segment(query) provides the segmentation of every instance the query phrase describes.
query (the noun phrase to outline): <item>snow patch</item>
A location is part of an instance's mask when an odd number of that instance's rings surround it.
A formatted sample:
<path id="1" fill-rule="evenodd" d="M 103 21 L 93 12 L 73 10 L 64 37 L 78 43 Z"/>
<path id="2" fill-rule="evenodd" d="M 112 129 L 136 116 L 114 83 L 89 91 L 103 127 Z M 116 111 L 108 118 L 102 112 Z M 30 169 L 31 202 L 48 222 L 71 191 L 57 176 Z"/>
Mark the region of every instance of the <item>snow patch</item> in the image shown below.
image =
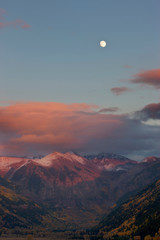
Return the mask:
<path id="1" fill-rule="evenodd" d="M 21 158 L 9 157 L 0 157 L 0 168 L 3 168 L 8 167 L 16 163 L 18 163 L 24 161 L 25 161 L 25 162 L 29 160 L 27 159 Z"/>
<path id="2" fill-rule="evenodd" d="M 68 152 L 64 154 L 63 153 L 55 152 L 53 153 L 52 153 L 48 155 L 43 158 L 39 159 L 35 159 L 31 161 L 38 163 L 36 164 L 38 164 L 48 167 L 52 165 L 54 161 L 57 161 L 62 159 L 74 162 L 78 162 L 82 164 L 86 163 L 85 162 L 84 158 L 75 154 L 72 152 Z"/>
<path id="3" fill-rule="evenodd" d="M 68 152 L 64 154 L 65 158 L 66 158 L 71 161 L 76 161 L 82 164 L 85 164 L 85 161 L 83 157 L 79 156 L 72 152 Z"/>

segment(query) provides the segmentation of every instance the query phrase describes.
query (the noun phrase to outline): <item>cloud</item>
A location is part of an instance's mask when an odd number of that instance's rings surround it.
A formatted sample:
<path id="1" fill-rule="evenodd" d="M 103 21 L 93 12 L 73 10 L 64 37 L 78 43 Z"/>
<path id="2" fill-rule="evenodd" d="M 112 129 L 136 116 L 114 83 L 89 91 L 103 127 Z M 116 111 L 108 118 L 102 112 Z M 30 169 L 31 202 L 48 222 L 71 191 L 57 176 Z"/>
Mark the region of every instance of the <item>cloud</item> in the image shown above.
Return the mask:
<path id="1" fill-rule="evenodd" d="M 20 27 L 24 29 L 29 28 L 32 26 L 24 22 L 22 26 Z"/>
<path id="2" fill-rule="evenodd" d="M 17 20 L 10 22 L 0 22 L 0 28 L 11 27 L 18 28 L 19 27 L 23 29 L 28 28 L 30 28 L 32 26 L 26 23 L 22 20 L 21 19 L 17 19 Z"/>
<path id="3" fill-rule="evenodd" d="M 128 68 L 128 69 L 132 68 L 132 66 L 127 64 L 123 66 L 125 67 L 123 68 Z"/>
<path id="4" fill-rule="evenodd" d="M 110 107 L 108 108 L 103 108 L 99 110 L 100 113 L 111 112 L 115 112 L 119 110 L 119 108 L 117 107 Z"/>
<path id="5" fill-rule="evenodd" d="M 18 103 L 7 106 L 0 107 L 0 154 L 3 155 L 20 155 L 19 156 L 36 153 L 45 154 L 55 151 L 61 151 L 63 152 L 71 150 L 82 153 L 101 152 L 112 152 L 124 154 L 124 155 L 129 154 L 142 155 L 147 153 L 159 151 L 158 143 L 160 142 L 160 131 L 159 126 L 150 126 L 142 123 L 141 119 L 130 117 L 126 115 L 107 114 L 103 108 L 104 113 L 100 109 L 97 113 L 98 106 L 81 103 L 69 104 L 50 102 L 29 102 L 27 103 Z"/>
<path id="6" fill-rule="evenodd" d="M 1 19 L 0 26 L 1 30 L 2 28 L 11 27 L 17 28 L 19 27 L 23 29 L 26 29 L 31 27 L 31 25 L 30 25 L 23 20 L 22 19 L 18 19 L 11 21 L 6 21 L 4 18 L 4 14 L 6 14 L 6 11 L 4 9 L 0 9 L 0 21 Z"/>
<path id="7" fill-rule="evenodd" d="M 126 87 L 114 87 L 116 88 L 112 88 L 111 91 L 112 93 L 118 96 L 121 95 L 126 92 L 131 91 L 131 89 Z"/>
<path id="8" fill-rule="evenodd" d="M 92 117 L 93 109 L 97 109 L 97 105 L 88 105 L 84 103 L 80 104 L 71 104 L 69 105 L 61 103 L 39 103 L 31 102 L 29 103 L 18 103 L 10 106 L 0 107 L 0 123 L 1 143 L 6 143 L 5 151 L 15 152 L 16 154 L 17 150 L 16 145 L 19 144 L 19 149 L 18 151 L 22 152 L 26 149 L 36 148 L 39 149 L 41 145 L 44 150 L 49 147 L 50 149 L 55 148 L 65 150 L 73 147 L 79 147 L 85 143 L 81 139 L 81 131 L 89 134 L 90 136 L 95 134 L 95 131 L 89 131 L 88 126 L 94 127 L 96 119 L 94 119 L 91 123 L 90 120 Z M 100 117 L 98 121 L 103 122 L 103 117 Z"/>
<path id="9" fill-rule="evenodd" d="M 142 110 L 136 112 L 135 115 L 138 119 L 139 118 L 144 121 L 151 119 L 156 120 L 160 120 L 160 103 L 151 103 L 153 104 L 149 104 L 145 106 Z"/>
<path id="10" fill-rule="evenodd" d="M 133 77 L 134 78 L 130 79 L 130 82 L 137 84 L 148 85 L 153 87 L 157 89 L 159 89 L 160 87 L 160 69 L 151 69 L 153 70 L 142 71 L 137 74 L 133 75 Z"/>
<path id="11" fill-rule="evenodd" d="M 154 126 L 160 126 L 160 120 L 156 119 L 150 119 L 146 121 L 142 121 L 142 123 L 147 125 Z"/>

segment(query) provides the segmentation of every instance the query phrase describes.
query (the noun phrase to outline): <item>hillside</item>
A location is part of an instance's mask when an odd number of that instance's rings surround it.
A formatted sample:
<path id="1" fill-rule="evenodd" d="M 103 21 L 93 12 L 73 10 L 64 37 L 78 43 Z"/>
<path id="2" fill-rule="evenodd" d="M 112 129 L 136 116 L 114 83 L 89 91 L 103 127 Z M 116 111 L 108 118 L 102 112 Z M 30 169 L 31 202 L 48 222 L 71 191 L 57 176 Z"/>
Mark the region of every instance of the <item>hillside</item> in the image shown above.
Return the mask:
<path id="1" fill-rule="evenodd" d="M 8 182 L 8 181 L 0 177 L 0 229 L 10 229 L 14 230 L 18 229 L 23 232 L 23 229 L 36 229 L 44 231 L 46 227 L 51 229 L 61 225 L 65 226 L 65 224 L 63 220 L 58 220 L 52 211 L 42 204 L 38 204 L 22 196 L 23 195 L 16 194 L 16 187 L 12 182 Z M 1 230 L 0 233 L 1 235 Z"/>
<path id="2" fill-rule="evenodd" d="M 21 227 L 24 228 L 32 226 L 33 224 L 37 225 L 41 224 L 42 221 L 43 209 L 39 206 L 33 202 L 24 197 L 17 194 L 12 190 L 9 188 L 2 185 L 4 180 L 0 179 L 0 227 L 11 228 Z M 7 182 L 5 182 L 5 185 L 7 185 Z"/>
<path id="3" fill-rule="evenodd" d="M 126 202 L 111 212 L 108 216 L 103 219 L 100 223 L 94 230 L 96 232 L 105 232 L 105 236 L 109 238 L 110 237 L 118 235 L 121 236 L 127 236 L 138 235 L 144 238 L 144 236 L 149 235 L 154 236 L 158 231 L 160 227 L 160 179 L 148 187 L 143 191 L 138 194 L 134 197 L 131 198 Z"/>

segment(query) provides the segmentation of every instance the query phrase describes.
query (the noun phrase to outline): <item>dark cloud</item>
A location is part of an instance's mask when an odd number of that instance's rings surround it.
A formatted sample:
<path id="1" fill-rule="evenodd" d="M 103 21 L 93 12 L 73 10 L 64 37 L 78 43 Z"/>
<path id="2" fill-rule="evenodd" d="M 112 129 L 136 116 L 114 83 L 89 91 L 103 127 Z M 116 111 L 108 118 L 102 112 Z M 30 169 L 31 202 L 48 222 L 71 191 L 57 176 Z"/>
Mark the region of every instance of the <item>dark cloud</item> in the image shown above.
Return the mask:
<path id="1" fill-rule="evenodd" d="M 100 113 L 111 112 L 115 112 L 119 110 L 119 108 L 117 107 L 110 107 L 108 108 L 103 108 L 99 110 Z"/>
<path id="2" fill-rule="evenodd" d="M 154 103 L 147 105 L 141 110 L 136 112 L 135 115 L 137 117 L 144 121 L 150 119 L 160 119 L 160 103 Z"/>

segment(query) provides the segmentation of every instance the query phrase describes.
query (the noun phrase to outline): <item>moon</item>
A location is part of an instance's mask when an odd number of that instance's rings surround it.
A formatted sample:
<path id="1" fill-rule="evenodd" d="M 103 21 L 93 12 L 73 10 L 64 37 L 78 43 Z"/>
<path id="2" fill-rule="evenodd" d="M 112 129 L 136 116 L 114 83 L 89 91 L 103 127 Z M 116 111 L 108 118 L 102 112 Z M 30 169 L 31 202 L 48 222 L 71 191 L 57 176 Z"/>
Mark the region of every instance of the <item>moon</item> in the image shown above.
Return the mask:
<path id="1" fill-rule="evenodd" d="M 100 40 L 100 47 L 104 47 L 102 48 L 106 47 L 107 44 L 106 43 L 103 39 L 101 42 Z"/>

